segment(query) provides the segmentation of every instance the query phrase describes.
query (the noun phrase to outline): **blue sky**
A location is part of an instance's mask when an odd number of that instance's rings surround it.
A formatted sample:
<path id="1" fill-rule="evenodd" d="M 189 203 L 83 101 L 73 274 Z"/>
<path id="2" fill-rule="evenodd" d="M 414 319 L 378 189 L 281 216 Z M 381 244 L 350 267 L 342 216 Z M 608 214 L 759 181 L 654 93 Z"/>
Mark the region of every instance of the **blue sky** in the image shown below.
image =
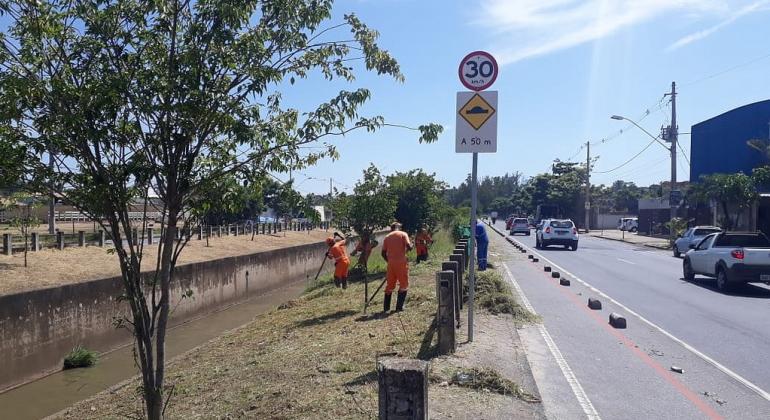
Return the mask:
<path id="1" fill-rule="evenodd" d="M 498 153 L 479 156 L 479 175 L 495 175 L 517 171 L 529 176 L 546 171 L 553 159 L 585 159 L 585 150 L 578 150 L 583 142 L 592 140 L 592 155 L 599 155 L 596 172 L 613 169 L 643 149 L 650 139 L 639 130 L 609 118 L 612 113 L 643 120 L 639 123 L 655 135 L 671 116 L 668 101 L 660 101 L 675 80 L 680 92 L 677 103 L 680 132 L 688 134 L 691 125 L 733 108 L 770 97 L 770 27 L 770 0 L 750 1 L 694 0 L 405 0 L 337 0 L 335 22 L 350 11 L 381 33 L 380 44 L 398 59 L 407 80 L 403 83 L 364 73 L 348 86 L 309 79 L 284 92 L 287 102 L 303 110 L 331 96 L 341 88 L 368 87 L 374 95 L 361 114 L 385 116 L 389 122 L 412 125 L 433 121 L 446 126 L 438 144 L 419 145 L 415 133 L 389 127 L 375 134 L 360 132 L 335 140 L 342 157 L 338 161 L 325 161 L 294 176 L 301 192 L 328 192 L 328 182 L 305 177 L 328 178 L 331 173 L 342 191 L 353 185 L 371 161 L 386 173 L 421 168 L 456 186 L 470 173 L 471 155 L 454 154 L 455 93 L 463 88 L 457 78 L 458 61 L 469 51 L 481 49 L 493 53 L 501 64 L 501 72 L 493 88 L 499 91 Z M 608 184 L 619 178 L 645 185 L 670 178 L 667 151 L 655 144 L 627 165 L 610 173 L 593 175 L 592 182 Z M 689 165 L 679 156 L 679 180 L 688 179 Z M 689 151 L 689 135 L 680 136 L 683 148 Z M 612 138 L 600 145 L 601 138 Z"/>

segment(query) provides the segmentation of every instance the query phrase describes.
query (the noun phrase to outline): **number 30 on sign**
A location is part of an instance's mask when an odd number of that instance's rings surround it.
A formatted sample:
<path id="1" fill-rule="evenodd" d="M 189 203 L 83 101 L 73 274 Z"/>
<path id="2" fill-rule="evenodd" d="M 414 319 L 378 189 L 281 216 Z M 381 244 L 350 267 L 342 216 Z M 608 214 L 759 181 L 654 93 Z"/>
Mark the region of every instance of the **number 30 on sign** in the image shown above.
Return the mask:
<path id="1" fill-rule="evenodd" d="M 498 66 L 496 61 L 492 55 L 483 51 L 476 51 L 467 55 L 461 62 L 458 71 L 459 77 L 463 85 L 467 88 L 474 91 L 481 91 L 490 87 L 496 80 L 498 73 Z"/>

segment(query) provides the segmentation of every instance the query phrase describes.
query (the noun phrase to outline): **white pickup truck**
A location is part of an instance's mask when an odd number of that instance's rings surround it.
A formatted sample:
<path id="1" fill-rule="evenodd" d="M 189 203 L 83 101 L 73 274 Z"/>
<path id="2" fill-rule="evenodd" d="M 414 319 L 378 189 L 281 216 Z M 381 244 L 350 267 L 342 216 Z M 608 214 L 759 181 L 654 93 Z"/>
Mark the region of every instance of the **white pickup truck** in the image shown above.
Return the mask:
<path id="1" fill-rule="evenodd" d="M 727 291 L 739 284 L 761 282 L 770 284 L 770 241 L 762 232 L 752 233 L 716 233 L 706 236 L 700 243 L 691 245 L 691 249 L 686 253 L 683 263 L 683 277 L 690 282 L 698 274 L 716 278 L 717 288 L 721 291 Z"/>

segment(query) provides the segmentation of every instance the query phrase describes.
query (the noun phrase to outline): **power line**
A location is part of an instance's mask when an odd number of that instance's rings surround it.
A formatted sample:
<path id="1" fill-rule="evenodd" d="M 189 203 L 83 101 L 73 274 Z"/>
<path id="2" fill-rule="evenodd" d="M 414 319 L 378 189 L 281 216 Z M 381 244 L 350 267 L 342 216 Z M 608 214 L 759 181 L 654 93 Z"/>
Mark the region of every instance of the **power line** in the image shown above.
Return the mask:
<path id="1" fill-rule="evenodd" d="M 768 58 L 770 58 L 770 52 L 761 56 L 755 58 L 743 63 L 738 64 L 723 70 L 690 82 L 684 84 L 683 86 L 688 86 L 702 82 L 725 74 L 733 71 L 750 65 Z"/>
<path id="2" fill-rule="evenodd" d="M 656 142 L 658 138 L 657 137 L 654 139 L 649 143 L 639 152 L 622 164 L 610 170 L 604 171 L 593 171 L 594 174 L 604 174 L 612 172 L 623 167 L 634 160 L 650 147 L 652 144 Z"/>
<path id="3" fill-rule="evenodd" d="M 681 146 L 681 142 L 677 142 L 677 144 L 682 155 L 685 159 L 687 162 L 688 166 L 690 165 L 690 161 L 682 145 Z"/>

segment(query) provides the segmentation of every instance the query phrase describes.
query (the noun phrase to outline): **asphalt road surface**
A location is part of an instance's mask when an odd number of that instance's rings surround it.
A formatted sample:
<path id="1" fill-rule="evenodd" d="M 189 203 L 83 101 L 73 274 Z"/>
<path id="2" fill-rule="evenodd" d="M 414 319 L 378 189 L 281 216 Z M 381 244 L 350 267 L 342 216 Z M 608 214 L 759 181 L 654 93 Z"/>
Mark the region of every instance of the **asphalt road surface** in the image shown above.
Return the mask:
<path id="1" fill-rule="evenodd" d="M 668 252 L 582 235 L 578 251 L 566 251 L 558 247 L 534 251 L 534 236 L 514 236 L 514 240 L 528 247 L 528 253 L 521 253 L 491 230 L 492 249 L 506 276 L 524 297 L 524 301 L 543 318 L 542 326 L 526 327 L 522 335 L 549 416 L 553 418 L 595 418 L 614 419 L 647 418 L 698 419 L 707 418 L 770 419 L 770 287 L 752 285 L 730 295 L 716 291 L 713 280 L 698 277 L 692 283 L 682 280 L 681 261 Z M 628 324 L 627 329 L 615 329 L 607 323 L 611 311 L 624 315 Z M 543 269 L 547 264 L 572 283 L 563 287 Z M 599 298 L 604 306 L 600 311 L 587 308 L 588 297 Z M 527 259 L 529 252 L 541 259 L 537 264 Z M 683 373 L 671 371 L 674 366 L 682 369 Z"/>

